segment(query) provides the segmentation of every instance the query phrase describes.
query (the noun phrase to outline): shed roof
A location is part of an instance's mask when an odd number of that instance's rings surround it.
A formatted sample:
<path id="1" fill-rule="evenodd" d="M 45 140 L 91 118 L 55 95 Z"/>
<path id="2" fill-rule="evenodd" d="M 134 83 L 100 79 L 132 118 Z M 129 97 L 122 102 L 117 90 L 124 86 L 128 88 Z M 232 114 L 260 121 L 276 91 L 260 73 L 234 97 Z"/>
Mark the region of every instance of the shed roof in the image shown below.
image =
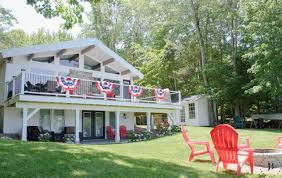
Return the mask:
<path id="1" fill-rule="evenodd" d="M 181 100 L 185 102 L 186 101 L 196 101 L 205 96 L 207 95 L 201 94 L 198 95 L 194 95 L 187 97 L 186 97 Z"/>

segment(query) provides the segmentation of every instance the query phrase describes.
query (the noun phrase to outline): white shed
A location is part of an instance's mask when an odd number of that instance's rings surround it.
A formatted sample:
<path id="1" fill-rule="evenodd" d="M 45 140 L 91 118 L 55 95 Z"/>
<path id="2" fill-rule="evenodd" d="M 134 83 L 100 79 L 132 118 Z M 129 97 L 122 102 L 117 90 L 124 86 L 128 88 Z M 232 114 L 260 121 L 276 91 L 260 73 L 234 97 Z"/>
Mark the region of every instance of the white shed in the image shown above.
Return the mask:
<path id="1" fill-rule="evenodd" d="M 182 108 L 180 113 L 181 123 L 182 124 L 183 124 L 191 126 L 209 126 L 210 124 L 209 120 L 208 97 L 205 95 L 194 95 L 184 98 L 182 101 Z"/>

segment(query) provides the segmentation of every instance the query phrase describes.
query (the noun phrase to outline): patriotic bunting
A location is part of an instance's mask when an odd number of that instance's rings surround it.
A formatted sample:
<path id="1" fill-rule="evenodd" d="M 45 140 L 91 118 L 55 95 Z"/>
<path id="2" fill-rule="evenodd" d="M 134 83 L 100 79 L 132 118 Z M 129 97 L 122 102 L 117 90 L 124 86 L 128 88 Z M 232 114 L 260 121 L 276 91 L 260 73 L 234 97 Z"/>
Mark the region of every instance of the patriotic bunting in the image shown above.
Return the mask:
<path id="1" fill-rule="evenodd" d="M 109 82 L 105 81 L 96 81 L 96 86 L 100 92 L 102 92 L 106 93 L 107 96 L 111 95 L 113 93 L 114 89 L 114 83 Z"/>
<path id="2" fill-rule="evenodd" d="M 164 99 L 165 95 L 166 95 L 166 91 L 163 89 L 154 89 L 154 93 L 156 98 L 159 99 Z"/>
<path id="3" fill-rule="evenodd" d="M 62 91 L 74 91 L 78 86 L 80 82 L 80 80 L 79 79 L 75 79 L 71 77 L 58 76 L 57 78 L 56 76 L 57 81 L 57 85 L 58 85 L 62 87 Z"/>
<path id="4" fill-rule="evenodd" d="M 137 96 L 135 97 L 142 95 L 142 94 L 144 90 L 144 88 L 140 86 L 132 85 L 133 86 L 129 86 L 128 91 L 129 89 L 129 93 L 133 96 Z"/>

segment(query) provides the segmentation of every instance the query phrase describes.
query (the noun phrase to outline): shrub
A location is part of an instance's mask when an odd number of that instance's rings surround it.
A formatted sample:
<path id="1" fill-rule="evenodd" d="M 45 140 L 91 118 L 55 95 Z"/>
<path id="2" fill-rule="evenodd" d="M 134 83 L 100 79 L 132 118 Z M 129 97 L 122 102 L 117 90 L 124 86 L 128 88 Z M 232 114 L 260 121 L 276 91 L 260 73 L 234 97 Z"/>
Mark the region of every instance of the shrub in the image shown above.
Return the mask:
<path id="1" fill-rule="evenodd" d="M 163 121 L 163 120 L 159 121 L 158 121 L 156 125 L 156 128 L 158 129 L 156 129 L 159 135 L 168 135 L 170 134 L 169 125 L 168 121 L 166 120 Z"/>
<path id="2" fill-rule="evenodd" d="M 176 125 L 172 125 L 171 128 L 171 132 L 174 133 L 181 132 L 181 128 L 180 127 Z"/>
<path id="3" fill-rule="evenodd" d="M 75 134 L 64 134 L 64 138 L 63 138 L 65 143 L 75 143 Z"/>
<path id="4" fill-rule="evenodd" d="M 51 137 L 51 134 L 47 132 L 46 133 L 40 134 L 39 138 L 37 138 L 41 141 L 46 142 L 50 141 Z"/>
<path id="5" fill-rule="evenodd" d="M 152 138 L 152 133 L 147 131 L 145 131 L 138 133 L 134 132 L 129 134 L 129 139 L 131 142 L 142 141 L 147 140 L 151 140 Z"/>

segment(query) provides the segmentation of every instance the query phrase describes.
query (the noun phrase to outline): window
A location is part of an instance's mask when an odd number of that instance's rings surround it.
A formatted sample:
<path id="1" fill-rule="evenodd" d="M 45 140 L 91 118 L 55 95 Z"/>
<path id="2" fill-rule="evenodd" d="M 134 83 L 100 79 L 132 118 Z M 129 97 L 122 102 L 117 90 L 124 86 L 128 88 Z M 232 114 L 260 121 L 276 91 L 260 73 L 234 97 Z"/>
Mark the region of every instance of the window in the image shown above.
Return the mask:
<path id="1" fill-rule="evenodd" d="M 49 130 L 50 132 L 51 128 L 51 117 L 50 119 L 51 114 L 50 111 L 52 110 L 45 109 L 41 109 L 40 112 L 40 121 L 39 123 L 41 128 L 42 126 L 43 130 Z"/>
<path id="2" fill-rule="evenodd" d="M 59 133 L 62 132 L 65 125 L 64 112 L 64 110 L 57 110 L 41 109 L 40 112 L 39 126 L 43 128 L 43 130 L 54 131 L 55 133 Z"/>
<path id="3" fill-rule="evenodd" d="M 54 56 L 50 56 L 46 57 L 42 57 L 32 58 L 32 61 L 40 62 L 45 63 L 54 63 Z"/>
<path id="4" fill-rule="evenodd" d="M 195 103 L 190 103 L 188 104 L 189 114 L 189 119 L 195 119 Z"/>
<path id="5" fill-rule="evenodd" d="M 53 114 L 52 123 L 51 121 L 52 125 L 52 131 L 56 132 L 54 133 L 58 133 L 62 132 L 65 125 L 64 112 L 64 110 L 54 110 Z"/>
<path id="6" fill-rule="evenodd" d="M 109 115 L 110 126 L 114 129 L 116 128 L 115 121 L 115 112 L 110 112 Z"/>
<path id="7" fill-rule="evenodd" d="M 185 122 L 185 108 L 184 105 L 180 111 L 180 115 L 181 119 L 180 117 L 181 122 Z"/>
<path id="8" fill-rule="evenodd" d="M 72 55 L 65 55 L 60 58 L 60 65 L 71 67 L 75 67 L 78 68 L 79 66 L 79 54 L 74 54 Z"/>

